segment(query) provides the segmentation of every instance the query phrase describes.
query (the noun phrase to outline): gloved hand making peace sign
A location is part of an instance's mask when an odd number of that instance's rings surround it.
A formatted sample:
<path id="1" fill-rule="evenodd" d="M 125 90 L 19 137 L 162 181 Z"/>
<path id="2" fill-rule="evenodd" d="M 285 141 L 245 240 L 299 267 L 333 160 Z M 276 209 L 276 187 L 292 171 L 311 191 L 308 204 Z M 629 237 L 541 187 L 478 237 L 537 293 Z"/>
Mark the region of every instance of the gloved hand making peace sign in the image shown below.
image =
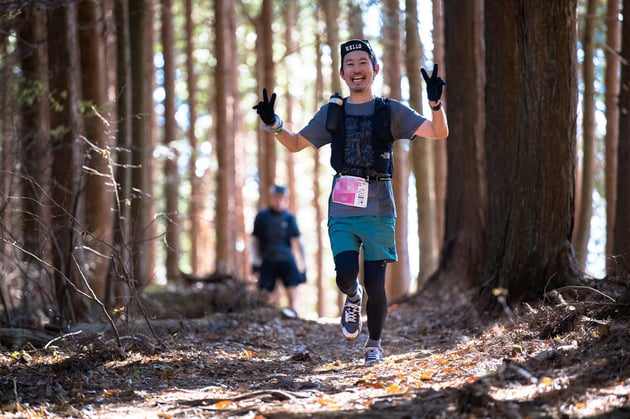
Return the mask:
<path id="1" fill-rule="evenodd" d="M 263 129 L 269 132 L 278 133 L 282 131 L 283 125 L 283 121 L 275 114 L 274 107 L 276 98 L 276 94 L 272 92 L 271 99 L 268 98 L 268 93 L 266 88 L 263 88 L 263 100 L 253 107 L 257 112 L 263 123 Z"/>
<path id="2" fill-rule="evenodd" d="M 438 64 L 434 64 L 434 67 L 430 78 L 427 73 L 423 67 L 421 70 L 422 75 L 427 85 L 427 95 L 429 101 L 439 101 L 441 97 L 442 93 L 442 88 L 447 83 L 438 76 Z"/>
<path id="3" fill-rule="evenodd" d="M 268 99 L 267 88 L 263 88 L 263 100 L 253 107 L 257 112 L 261 119 L 265 124 L 270 125 L 274 123 L 274 114 L 275 116 L 274 107 L 276 98 L 276 94 L 272 92 L 271 100 Z"/>

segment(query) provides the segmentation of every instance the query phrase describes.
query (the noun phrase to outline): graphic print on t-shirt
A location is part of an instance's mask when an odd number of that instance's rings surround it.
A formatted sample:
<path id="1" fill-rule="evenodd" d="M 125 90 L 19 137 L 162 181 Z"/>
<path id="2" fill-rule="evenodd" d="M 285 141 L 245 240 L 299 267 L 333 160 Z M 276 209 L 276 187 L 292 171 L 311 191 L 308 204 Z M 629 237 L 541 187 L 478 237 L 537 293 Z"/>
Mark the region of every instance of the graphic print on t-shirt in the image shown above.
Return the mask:
<path id="1" fill-rule="evenodd" d="M 372 132 L 372 121 L 370 117 L 346 116 L 345 125 L 346 123 L 346 137 L 344 155 L 344 166 L 348 169 L 347 174 L 358 176 L 364 176 L 364 170 L 372 165 L 374 156 L 371 138 Z"/>

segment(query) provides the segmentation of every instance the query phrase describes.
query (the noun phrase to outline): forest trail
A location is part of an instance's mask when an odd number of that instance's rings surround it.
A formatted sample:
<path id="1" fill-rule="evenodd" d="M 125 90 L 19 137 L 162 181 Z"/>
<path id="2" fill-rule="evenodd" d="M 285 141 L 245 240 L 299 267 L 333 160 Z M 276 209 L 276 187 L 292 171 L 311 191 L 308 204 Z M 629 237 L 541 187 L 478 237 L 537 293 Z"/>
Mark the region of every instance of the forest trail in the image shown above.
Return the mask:
<path id="1" fill-rule="evenodd" d="M 618 418 L 630 416 L 630 357 L 628 353 L 630 319 L 597 318 L 608 300 L 597 293 L 576 289 L 563 292 L 564 304 L 538 305 L 495 321 L 483 322 L 471 305 L 420 294 L 391 306 L 383 340 L 385 364 L 364 368 L 362 347 L 366 338 L 365 329 L 356 341 L 344 340 L 337 319 L 317 322 L 284 317 L 280 311 L 262 307 L 234 313 L 216 313 L 197 320 L 154 321 L 153 326 L 165 346 L 161 347 L 140 327 L 122 338 L 125 351 L 121 353 L 108 333 L 86 332 L 70 335 L 45 348 L 0 351 L 0 391 L 2 416 L 9 418 L 35 417 L 116 418 L 285 418 L 290 417 L 353 418 L 589 417 Z"/>

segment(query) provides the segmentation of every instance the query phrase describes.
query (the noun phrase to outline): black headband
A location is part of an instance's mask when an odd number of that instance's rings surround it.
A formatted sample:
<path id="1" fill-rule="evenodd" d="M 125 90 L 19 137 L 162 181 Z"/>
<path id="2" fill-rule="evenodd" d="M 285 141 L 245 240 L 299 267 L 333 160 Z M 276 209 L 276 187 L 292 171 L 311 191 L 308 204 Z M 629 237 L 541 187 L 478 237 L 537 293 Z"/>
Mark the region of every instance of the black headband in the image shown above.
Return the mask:
<path id="1" fill-rule="evenodd" d="M 346 54 L 353 51 L 364 51 L 369 54 L 373 64 L 376 65 L 376 57 L 372 49 L 368 40 L 353 39 L 344 43 L 340 45 L 341 61 L 343 66 L 343 60 Z"/>

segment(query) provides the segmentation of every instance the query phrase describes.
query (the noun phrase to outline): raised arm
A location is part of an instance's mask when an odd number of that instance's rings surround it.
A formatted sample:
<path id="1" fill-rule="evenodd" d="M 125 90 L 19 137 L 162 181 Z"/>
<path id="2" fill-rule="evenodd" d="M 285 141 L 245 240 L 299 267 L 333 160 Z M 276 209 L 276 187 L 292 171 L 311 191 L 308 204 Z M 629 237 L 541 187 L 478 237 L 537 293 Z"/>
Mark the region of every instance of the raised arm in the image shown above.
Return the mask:
<path id="1" fill-rule="evenodd" d="M 424 138 L 437 139 L 445 139 L 449 133 L 446 115 L 443 105 L 441 101 L 442 89 L 446 83 L 438 75 L 438 64 L 434 64 L 433 71 L 430 78 L 424 68 L 420 70 L 427 86 L 427 94 L 432 113 L 432 119 L 424 122 L 416 131 L 415 134 Z"/>
<path id="2" fill-rule="evenodd" d="M 284 127 L 282 119 L 274 112 L 274 108 L 276 97 L 276 93 L 272 93 L 270 100 L 268 97 L 267 89 L 263 88 L 263 100 L 253 107 L 262 120 L 262 126 L 265 131 L 272 132 L 279 142 L 285 146 L 290 152 L 297 152 L 307 147 L 312 144 L 301 135 L 293 132 Z"/>

